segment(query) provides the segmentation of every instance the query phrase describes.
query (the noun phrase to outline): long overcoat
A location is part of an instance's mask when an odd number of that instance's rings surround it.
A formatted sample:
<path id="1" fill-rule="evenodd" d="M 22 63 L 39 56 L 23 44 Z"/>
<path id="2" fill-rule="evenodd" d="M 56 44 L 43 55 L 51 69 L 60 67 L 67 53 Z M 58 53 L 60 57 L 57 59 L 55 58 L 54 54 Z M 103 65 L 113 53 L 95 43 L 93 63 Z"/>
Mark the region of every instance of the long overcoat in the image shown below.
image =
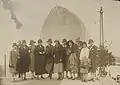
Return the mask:
<path id="1" fill-rule="evenodd" d="M 19 51 L 17 50 L 13 50 L 13 48 L 10 52 L 9 65 L 10 71 L 12 74 L 16 74 L 17 73 L 17 69 L 16 71 L 17 67 L 17 64 L 19 56 Z"/>
<path id="2" fill-rule="evenodd" d="M 40 75 L 44 73 L 45 67 L 45 59 L 44 61 L 45 57 L 45 53 L 44 46 L 40 45 L 42 46 L 37 45 L 35 48 L 34 52 L 35 56 L 35 73 L 36 75 Z"/>
<path id="3" fill-rule="evenodd" d="M 63 61 L 64 67 L 64 71 L 68 71 L 68 62 L 69 56 L 67 54 L 68 46 L 67 45 L 63 45 Z"/>
<path id="4" fill-rule="evenodd" d="M 29 72 L 30 61 L 29 48 L 27 45 L 26 46 L 22 46 L 19 48 L 19 52 L 20 56 L 18 57 L 20 57 L 17 64 L 17 69 L 19 73 L 24 73 Z"/>
<path id="5" fill-rule="evenodd" d="M 52 73 L 53 72 L 54 60 L 54 46 L 52 45 L 48 45 L 46 46 L 45 59 L 46 64 L 45 71 L 48 73 Z"/>
<path id="6" fill-rule="evenodd" d="M 97 64 L 97 46 L 94 45 L 89 47 L 90 52 L 89 53 L 89 57 L 91 60 L 91 70 L 94 74 L 96 72 Z"/>
<path id="7" fill-rule="evenodd" d="M 62 45 L 57 45 L 59 46 L 55 46 L 54 50 L 54 54 L 55 58 L 54 59 L 54 72 L 56 73 L 63 72 L 63 49 Z"/>

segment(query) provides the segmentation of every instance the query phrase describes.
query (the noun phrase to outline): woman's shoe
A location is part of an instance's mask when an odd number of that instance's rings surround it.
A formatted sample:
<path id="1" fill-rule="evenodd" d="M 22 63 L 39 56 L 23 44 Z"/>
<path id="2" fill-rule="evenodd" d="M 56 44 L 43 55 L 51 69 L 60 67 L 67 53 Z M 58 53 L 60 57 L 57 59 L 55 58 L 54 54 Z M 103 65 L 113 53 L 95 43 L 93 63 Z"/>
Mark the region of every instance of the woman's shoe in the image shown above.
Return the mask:
<path id="1" fill-rule="evenodd" d="M 27 80 L 27 78 L 22 79 L 25 80 Z"/>
<path id="2" fill-rule="evenodd" d="M 64 78 L 65 77 L 60 77 L 59 81 L 60 80 L 63 80 Z"/>
<path id="3" fill-rule="evenodd" d="M 68 75 L 66 75 L 66 78 L 69 79 Z"/>
<path id="4" fill-rule="evenodd" d="M 84 78 L 84 82 L 87 82 L 86 78 L 85 80 Z"/>
<path id="5" fill-rule="evenodd" d="M 95 79 L 93 77 L 92 81 L 95 82 Z"/>
<path id="6" fill-rule="evenodd" d="M 42 76 L 41 77 L 42 79 L 46 79 Z"/>
<path id="7" fill-rule="evenodd" d="M 59 76 L 57 80 L 60 80 L 60 78 Z"/>
<path id="8" fill-rule="evenodd" d="M 72 80 L 75 80 L 75 78 L 72 78 Z"/>
<path id="9" fill-rule="evenodd" d="M 52 76 L 50 76 L 50 79 L 52 79 Z"/>
<path id="10" fill-rule="evenodd" d="M 21 75 L 19 73 L 18 78 L 21 78 Z"/>
<path id="11" fill-rule="evenodd" d="M 49 74 L 48 78 L 52 79 L 52 74 Z"/>
<path id="12" fill-rule="evenodd" d="M 13 77 L 12 82 L 15 82 L 15 78 L 14 79 Z"/>

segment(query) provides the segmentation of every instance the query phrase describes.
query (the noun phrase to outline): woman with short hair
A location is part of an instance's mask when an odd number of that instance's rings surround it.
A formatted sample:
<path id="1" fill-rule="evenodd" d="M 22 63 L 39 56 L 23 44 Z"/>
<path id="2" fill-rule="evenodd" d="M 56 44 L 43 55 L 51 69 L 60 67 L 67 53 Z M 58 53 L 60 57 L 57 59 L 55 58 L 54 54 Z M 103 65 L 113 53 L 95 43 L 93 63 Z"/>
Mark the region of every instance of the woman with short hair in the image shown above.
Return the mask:
<path id="1" fill-rule="evenodd" d="M 21 78 L 25 80 L 26 80 L 26 72 L 29 72 L 30 59 L 29 50 L 29 46 L 28 48 L 27 43 L 25 39 L 24 41 L 23 39 L 22 44 L 19 49 L 19 55 L 20 53 L 18 65 L 17 69 L 20 74 L 21 74 Z"/>
<path id="2" fill-rule="evenodd" d="M 45 59 L 46 63 L 45 61 L 45 69 L 46 73 L 50 74 L 49 75 L 48 78 L 52 79 L 53 68 L 54 64 L 54 45 L 53 47 L 52 42 L 53 44 L 52 39 L 48 39 L 47 42 L 48 45 L 46 46 Z"/>
<path id="3" fill-rule="evenodd" d="M 71 40 L 69 40 L 68 43 L 68 49 L 67 53 L 69 57 L 69 61 L 68 59 L 69 65 L 68 63 L 69 67 L 69 71 L 71 75 L 72 80 L 75 80 L 75 73 L 78 73 L 78 61 L 76 49 L 73 41 Z"/>
<path id="4" fill-rule="evenodd" d="M 63 47 L 62 46 L 58 40 L 53 41 L 55 42 L 54 51 L 54 73 L 58 73 L 58 80 L 62 80 L 63 78 Z"/>
<path id="5" fill-rule="evenodd" d="M 38 45 L 36 46 L 34 51 L 35 59 L 35 75 L 37 75 L 37 79 L 39 79 L 39 75 L 41 75 L 41 78 L 44 79 L 43 75 L 44 73 L 45 67 L 44 69 L 45 60 L 44 62 L 45 56 L 45 50 L 43 45 L 42 44 L 43 42 L 40 38 L 38 41 Z"/>
<path id="6" fill-rule="evenodd" d="M 17 79 L 15 78 L 17 73 L 18 73 L 16 69 L 19 56 L 19 54 L 18 47 L 16 43 L 13 43 L 13 47 L 12 45 L 13 48 L 10 52 L 9 64 L 10 74 L 11 72 L 13 79 L 12 77 L 12 81 L 15 81 Z"/>
<path id="7" fill-rule="evenodd" d="M 82 81 L 85 82 L 87 82 L 88 71 L 90 66 L 89 55 L 89 50 L 87 46 L 87 43 L 85 42 L 83 42 L 83 47 L 80 54 L 80 72 L 82 77 Z"/>

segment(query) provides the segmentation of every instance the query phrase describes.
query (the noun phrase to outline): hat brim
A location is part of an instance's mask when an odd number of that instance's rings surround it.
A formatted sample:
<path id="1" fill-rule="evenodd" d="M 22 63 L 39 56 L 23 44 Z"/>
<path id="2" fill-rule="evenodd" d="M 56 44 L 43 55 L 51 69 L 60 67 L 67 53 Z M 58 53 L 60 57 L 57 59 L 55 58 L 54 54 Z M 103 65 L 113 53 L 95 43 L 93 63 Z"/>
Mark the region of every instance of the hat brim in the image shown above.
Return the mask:
<path id="1" fill-rule="evenodd" d="M 52 41 L 47 41 L 48 44 L 48 42 L 52 43 Z"/>
<path id="2" fill-rule="evenodd" d="M 37 42 L 33 41 L 35 42 L 30 42 L 29 46 L 30 45 L 33 43 L 35 44 Z"/>

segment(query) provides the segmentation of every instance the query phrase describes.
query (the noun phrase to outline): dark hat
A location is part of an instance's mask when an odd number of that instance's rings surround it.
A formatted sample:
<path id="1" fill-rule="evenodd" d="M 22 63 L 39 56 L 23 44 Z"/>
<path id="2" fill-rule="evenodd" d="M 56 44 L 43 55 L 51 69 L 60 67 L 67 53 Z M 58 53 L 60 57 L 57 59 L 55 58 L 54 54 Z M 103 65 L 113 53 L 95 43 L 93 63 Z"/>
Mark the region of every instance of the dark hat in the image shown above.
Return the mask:
<path id="1" fill-rule="evenodd" d="M 67 42 L 67 39 L 64 38 L 62 41 L 62 43 Z"/>
<path id="2" fill-rule="evenodd" d="M 41 38 L 40 40 L 39 38 L 38 43 L 42 43 L 43 42 Z"/>
<path id="3" fill-rule="evenodd" d="M 69 45 L 70 41 L 73 45 L 75 43 L 71 40 L 70 40 L 66 43 Z"/>
<path id="4" fill-rule="evenodd" d="M 59 40 L 55 40 L 54 42 L 59 42 Z"/>
<path id="5" fill-rule="evenodd" d="M 52 39 L 49 39 L 46 41 L 52 43 Z"/>
<path id="6" fill-rule="evenodd" d="M 30 40 L 30 45 L 33 43 L 37 43 L 33 40 Z"/>
<path id="7" fill-rule="evenodd" d="M 81 46 L 83 42 L 81 41 L 79 41 L 79 43 Z"/>
<path id="8" fill-rule="evenodd" d="M 89 44 L 91 43 L 89 42 L 94 42 L 91 38 L 88 43 Z"/>
<path id="9" fill-rule="evenodd" d="M 26 40 L 23 40 L 22 43 L 26 43 Z"/>
<path id="10" fill-rule="evenodd" d="M 84 43 L 87 47 L 87 43 L 86 42 L 82 42 L 82 46 Z"/>
<path id="11" fill-rule="evenodd" d="M 80 41 L 80 37 L 77 37 L 76 42 L 79 42 Z"/>
<path id="12" fill-rule="evenodd" d="M 15 43 L 14 42 L 12 47 L 17 46 L 19 46 Z"/>

